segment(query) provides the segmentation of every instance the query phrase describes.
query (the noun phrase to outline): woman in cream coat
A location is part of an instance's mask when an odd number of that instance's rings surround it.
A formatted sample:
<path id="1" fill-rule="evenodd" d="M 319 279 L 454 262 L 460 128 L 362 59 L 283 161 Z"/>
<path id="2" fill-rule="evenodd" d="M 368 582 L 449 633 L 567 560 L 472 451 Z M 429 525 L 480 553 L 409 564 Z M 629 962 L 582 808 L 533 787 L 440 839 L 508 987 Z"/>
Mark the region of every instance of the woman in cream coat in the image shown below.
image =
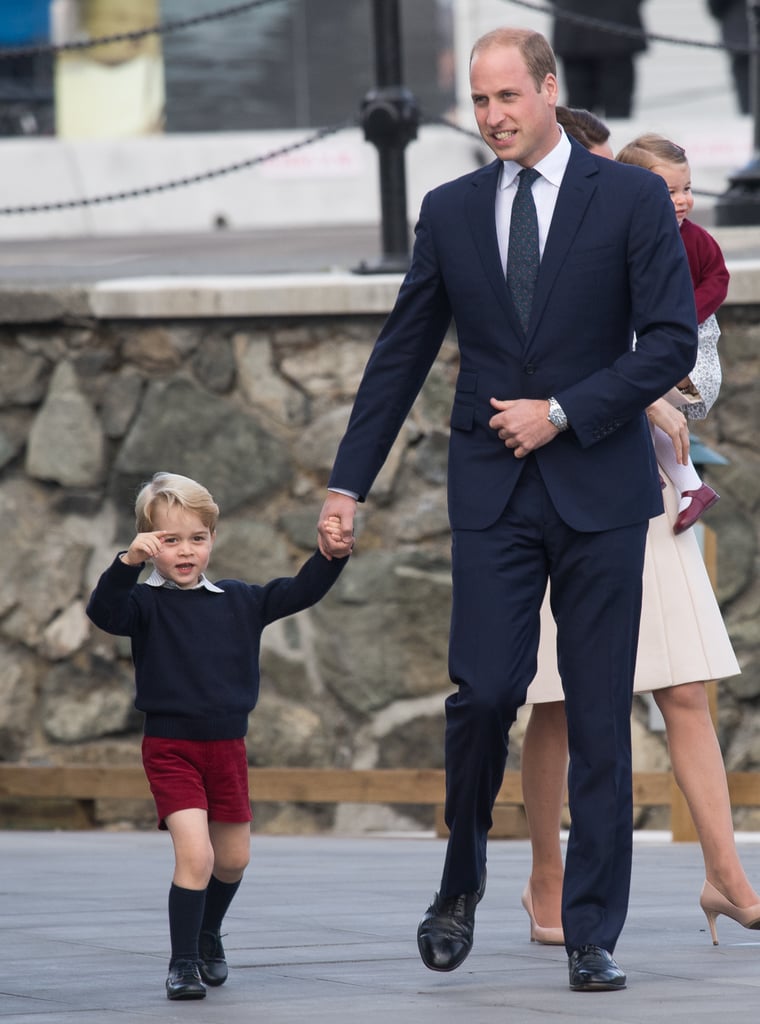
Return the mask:
<path id="1" fill-rule="evenodd" d="M 676 536 L 671 528 L 677 514 L 677 495 L 672 484 L 663 475 L 666 513 L 650 522 L 646 551 L 642 612 L 634 692 L 651 692 L 664 718 L 673 774 L 687 801 L 702 848 L 706 880 L 699 900 L 717 945 L 716 916 L 721 913 L 750 928 L 760 928 L 760 898 L 748 880 L 737 853 L 724 763 L 709 709 L 705 681 L 733 676 L 740 671 L 692 529 Z M 554 624 L 547 599 L 544 603 L 537 676 L 529 689 L 526 702 L 533 705 L 524 739 L 521 762 L 524 800 L 532 844 L 532 871 L 522 901 L 531 921 L 531 940 L 552 944 L 561 944 L 560 904 L 563 864 L 558 832 L 567 773 L 567 740 L 562 689 L 557 667 Z M 675 438 L 685 421 L 664 399 L 652 406 L 649 417 Z"/>

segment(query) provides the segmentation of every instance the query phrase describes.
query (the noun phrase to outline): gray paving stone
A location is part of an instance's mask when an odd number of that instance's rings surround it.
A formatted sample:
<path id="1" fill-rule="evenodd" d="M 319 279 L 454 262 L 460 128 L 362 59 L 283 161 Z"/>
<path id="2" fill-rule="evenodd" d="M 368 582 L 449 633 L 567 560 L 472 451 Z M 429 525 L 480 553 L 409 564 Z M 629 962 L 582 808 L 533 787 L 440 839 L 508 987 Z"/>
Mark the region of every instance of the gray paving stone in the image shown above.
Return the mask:
<path id="1" fill-rule="evenodd" d="M 230 980 L 197 1003 L 170 1003 L 163 994 L 168 954 L 166 902 L 172 869 L 170 842 L 164 834 L 135 832 L 40 833 L 0 832 L 0 944 L 0 1024 L 135 1024 L 192 1020 L 206 1024 L 300 1024 L 303 1020 L 320 1024 L 496 1024 L 580 1024 L 589 1020 L 615 1024 L 672 1023 L 755 1020 L 760 999 L 760 935 L 719 917 L 720 946 L 713 947 L 698 901 L 703 868 L 698 846 L 671 843 L 666 836 L 637 835 L 630 914 L 615 956 L 629 975 L 629 987 L 621 993 L 570 993 L 564 950 L 529 943 L 527 919 L 518 899 L 529 869 L 529 847 L 525 841 L 493 841 L 489 847 L 489 888 L 477 916 L 475 949 L 459 971 L 441 975 L 428 972 L 417 957 L 416 924 L 436 886 L 443 859 L 444 843 L 432 837 L 253 836 L 251 866 L 225 923 Z M 760 844 L 745 838 L 739 847 L 751 878 L 760 879 Z"/>

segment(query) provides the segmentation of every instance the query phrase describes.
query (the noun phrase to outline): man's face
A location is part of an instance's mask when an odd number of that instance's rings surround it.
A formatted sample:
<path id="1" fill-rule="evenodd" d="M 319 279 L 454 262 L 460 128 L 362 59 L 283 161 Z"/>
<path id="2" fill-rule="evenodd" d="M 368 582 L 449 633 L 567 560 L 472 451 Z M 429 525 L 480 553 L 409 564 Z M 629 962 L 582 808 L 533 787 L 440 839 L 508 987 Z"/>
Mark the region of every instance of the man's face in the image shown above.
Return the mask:
<path id="1" fill-rule="evenodd" d="M 207 568 L 215 535 L 203 523 L 197 515 L 176 505 L 168 506 L 162 502 L 154 511 L 153 522 L 156 531 L 162 531 L 161 550 L 153 559 L 154 566 L 164 578 L 170 580 L 183 589 L 190 589 L 197 584 L 200 576 Z"/>
<path id="2" fill-rule="evenodd" d="M 554 148 L 559 139 L 555 113 L 558 91 L 555 75 L 547 74 L 539 91 L 518 49 L 512 46 L 494 45 L 476 53 L 470 68 L 471 90 L 476 120 L 484 141 L 500 159 L 515 161 L 525 167 L 532 167 Z"/>

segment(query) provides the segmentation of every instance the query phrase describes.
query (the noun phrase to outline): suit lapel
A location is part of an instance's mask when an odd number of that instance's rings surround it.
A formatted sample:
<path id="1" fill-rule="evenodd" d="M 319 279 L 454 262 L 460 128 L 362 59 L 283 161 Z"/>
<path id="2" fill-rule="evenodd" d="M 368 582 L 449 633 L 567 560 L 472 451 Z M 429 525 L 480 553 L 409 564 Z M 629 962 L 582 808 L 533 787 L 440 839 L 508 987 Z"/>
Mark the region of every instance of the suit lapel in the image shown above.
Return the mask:
<path id="1" fill-rule="evenodd" d="M 479 254 L 484 273 L 492 288 L 499 303 L 508 319 L 515 335 L 520 338 L 522 331 L 506 283 L 499 250 L 495 218 L 496 191 L 500 178 L 502 162 L 497 159 L 472 178 L 472 187 L 467 199 L 467 220 L 473 239 L 474 244 Z"/>
<path id="2" fill-rule="evenodd" d="M 556 278 L 568 258 L 578 230 L 585 216 L 588 205 L 596 189 L 595 178 L 597 171 L 595 162 L 579 144 L 573 142 L 573 150 L 559 192 L 540 266 L 534 295 L 529 335 L 533 333 L 540 319 Z"/>

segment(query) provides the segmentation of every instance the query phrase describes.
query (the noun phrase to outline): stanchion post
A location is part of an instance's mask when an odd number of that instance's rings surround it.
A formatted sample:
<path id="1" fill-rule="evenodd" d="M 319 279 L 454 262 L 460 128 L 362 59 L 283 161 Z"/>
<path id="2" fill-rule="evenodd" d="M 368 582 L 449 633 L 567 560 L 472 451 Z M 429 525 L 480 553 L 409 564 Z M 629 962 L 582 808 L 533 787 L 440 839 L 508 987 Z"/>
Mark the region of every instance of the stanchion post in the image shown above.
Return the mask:
<path id="1" fill-rule="evenodd" d="M 760 53 L 760 0 L 747 0 L 747 15 L 749 23 L 749 38 L 752 51 L 750 57 L 750 98 L 753 117 L 753 154 L 749 163 L 729 177 L 729 188 L 716 202 L 715 211 L 716 223 L 723 226 L 760 225 Z"/>
<path id="2" fill-rule="evenodd" d="M 378 262 L 371 264 L 363 261 L 355 271 L 361 273 L 405 272 L 409 265 L 409 234 L 406 199 L 405 148 L 417 135 L 419 112 L 414 96 L 402 83 L 402 55 L 398 0 L 373 0 L 373 16 L 376 86 L 365 95 L 361 109 L 361 121 L 367 141 L 377 146 L 379 165 L 383 255 Z"/>

